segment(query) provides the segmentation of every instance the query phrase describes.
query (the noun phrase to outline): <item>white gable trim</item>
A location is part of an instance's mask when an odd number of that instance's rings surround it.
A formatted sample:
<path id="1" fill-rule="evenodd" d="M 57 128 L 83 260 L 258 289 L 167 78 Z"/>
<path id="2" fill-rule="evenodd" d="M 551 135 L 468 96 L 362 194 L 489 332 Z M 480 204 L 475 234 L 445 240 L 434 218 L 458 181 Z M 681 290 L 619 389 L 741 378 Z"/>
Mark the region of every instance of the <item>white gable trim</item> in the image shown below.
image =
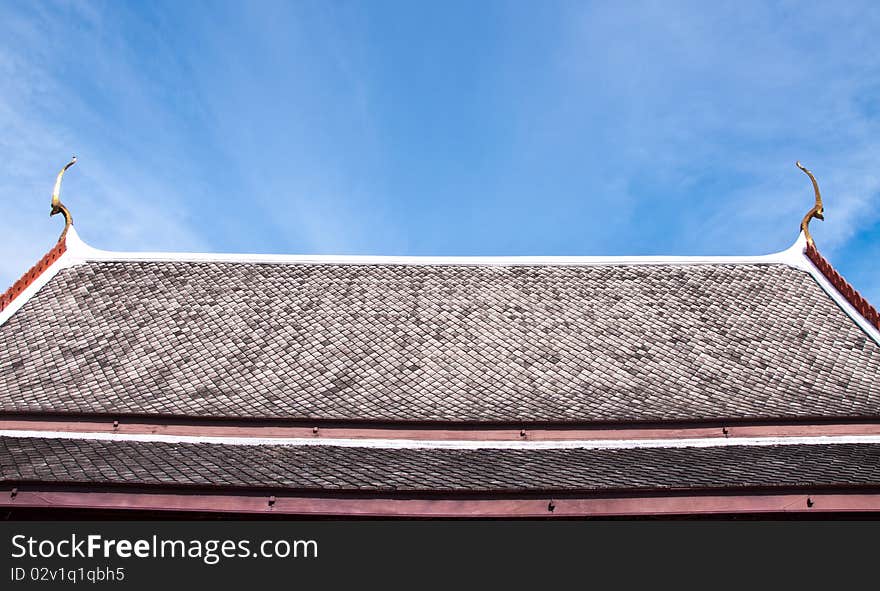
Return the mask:
<path id="1" fill-rule="evenodd" d="M 552 449 L 622 449 L 645 448 L 696 448 L 742 446 L 815 445 L 848 444 L 880 444 L 880 435 L 783 436 L 761 437 L 725 437 L 665 439 L 576 440 L 512 441 L 435 440 L 322 438 L 280 438 L 166 435 L 156 434 L 85 433 L 50 431 L 0 430 L 0 437 L 159 443 L 177 443 L 245 446 L 313 446 L 388 449 L 512 449 L 529 450 Z"/>

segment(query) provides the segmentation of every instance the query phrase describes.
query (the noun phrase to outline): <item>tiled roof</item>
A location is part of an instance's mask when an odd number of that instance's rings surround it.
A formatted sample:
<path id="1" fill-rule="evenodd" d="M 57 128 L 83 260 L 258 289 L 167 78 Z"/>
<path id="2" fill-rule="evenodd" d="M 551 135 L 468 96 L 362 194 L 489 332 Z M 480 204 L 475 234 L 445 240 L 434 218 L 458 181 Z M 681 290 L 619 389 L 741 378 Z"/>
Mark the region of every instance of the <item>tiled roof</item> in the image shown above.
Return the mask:
<path id="1" fill-rule="evenodd" d="M 429 491 L 458 492 L 599 491 L 678 489 L 732 489 L 769 487 L 880 486 L 880 444 L 834 444 L 606 449 L 389 449 L 358 447 L 202 444 L 1 437 L 0 442 L 0 475 L 6 483 L 106 484 L 253 488 L 278 488 L 308 491 Z"/>
<path id="2" fill-rule="evenodd" d="M 805 272 L 782 264 L 503 265 L 287 264 L 167 261 L 93 261 L 63 269 L 0 327 L 0 411 L 405 421 L 552 422 L 700 420 L 706 419 L 880 416 L 880 349 Z"/>

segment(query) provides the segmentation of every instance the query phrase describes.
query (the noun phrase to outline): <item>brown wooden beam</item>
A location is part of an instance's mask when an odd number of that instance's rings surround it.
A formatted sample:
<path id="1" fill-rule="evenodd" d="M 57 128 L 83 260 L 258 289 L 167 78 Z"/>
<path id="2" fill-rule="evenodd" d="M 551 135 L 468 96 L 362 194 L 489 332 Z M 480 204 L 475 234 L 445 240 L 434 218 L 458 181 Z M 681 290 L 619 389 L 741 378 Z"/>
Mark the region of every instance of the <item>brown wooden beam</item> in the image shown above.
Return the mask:
<path id="1" fill-rule="evenodd" d="M 708 515 L 778 513 L 880 512 L 880 492 L 764 493 L 618 496 L 521 498 L 364 498 L 275 494 L 271 495 L 237 494 L 232 493 L 206 494 L 191 492 L 129 492 L 109 491 L 9 490 L 0 490 L 0 508 L 33 508 L 154 511 L 158 514 L 175 511 L 313 516 L 427 518 L 567 518 L 578 517 Z"/>

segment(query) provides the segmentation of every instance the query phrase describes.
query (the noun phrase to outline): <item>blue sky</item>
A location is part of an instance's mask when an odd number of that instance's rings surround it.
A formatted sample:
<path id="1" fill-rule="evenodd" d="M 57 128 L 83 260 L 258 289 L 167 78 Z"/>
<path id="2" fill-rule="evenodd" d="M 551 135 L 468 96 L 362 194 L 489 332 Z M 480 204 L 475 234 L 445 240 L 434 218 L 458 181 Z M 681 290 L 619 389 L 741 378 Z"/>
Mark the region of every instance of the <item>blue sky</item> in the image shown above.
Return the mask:
<path id="1" fill-rule="evenodd" d="M 761 254 L 784 249 L 795 240 L 800 218 L 813 203 L 810 182 L 793 164 L 798 158 L 816 173 L 826 201 L 826 221 L 812 224 L 819 249 L 875 304 L 880 304 L 880 36 L 880 12 L 872 2 L 380 2 L 3 2 L 0 10 L 0 284 L 9 285 L 52 245 L 62 226 L 47 216 L 53 178 L 72 153 L 81 159 L 65 179 L 63 194 L 83 239 L 104 249 L 349 254 L 479 255 Z"/>

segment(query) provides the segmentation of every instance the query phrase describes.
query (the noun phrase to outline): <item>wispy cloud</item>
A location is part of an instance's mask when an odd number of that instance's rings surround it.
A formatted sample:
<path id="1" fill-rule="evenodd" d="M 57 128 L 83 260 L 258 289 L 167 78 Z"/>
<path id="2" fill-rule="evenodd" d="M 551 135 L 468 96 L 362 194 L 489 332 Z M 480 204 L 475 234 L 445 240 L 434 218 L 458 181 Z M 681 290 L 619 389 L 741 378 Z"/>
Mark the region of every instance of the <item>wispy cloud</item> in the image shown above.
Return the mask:
<path id="1" fill-rule="evenodd" d="M 816 172 L 825 197 L 827 222 L 811 225 L 821 249 L 856 280 L 874 301 L 880 299 L 875 281 L 865 280 L 863 269 L 877 268 L 867 248 L 856 248 L 854 239 L 880 222 L 880 56 L 880 15 L 871 4 L 849 3 L 845 6 L 797 2 L 733 4 L 646 1 L 625 4 L 593 3 L 568 5 L 565 17 L 550 27 L 558 40 L 541 60 L 529 61 L 527 48 L 538 44 L 529 27 L 519 32 L 523 47 L 512 50 L 519 60 L 499 77 L 507 93 L 517 97 L 510 136 L 511 186 L 530 187 L 534 194 L 552 194 L 557 205 L 569 206 L 570 220 L 559 220 L 559 234 L 572 231 L 569 224 L 577 224 L 584 237 L 580 246 L 587 252 L 627 253 L 756 254 L 783 249 L 795 239 L 800 218 L 812 204 L 812 185 L 793 163 L 799 158 Z"/>
<path id="2" fill-rule="evenodd" d="M 0 282 L 9 283 L 52 244 L 61 222 L 47 219 L 48 192 L 58 168 L 74 150 L 81 159 L 63 189 L 84 238 L 98 247 L 120 249 L 446 254 L 761 253 L 785 248 L 795 239 L 798 221 L 812 202 L 810 182 L 793 164 L 799 158 L 815 171 L 826 198 L 826 223 L 813 223 L 818 245 L 873 301 L 880 299 L 873 246 L 880 240 L 880 45 L 880 15 L 872 4 L 644 2 L 631 3 L 556 3 L 550 10 L 519 3 L 460 4 L 211 3 L 125 4 L 109 2 L 6 5 L 0 9 L 0 76 L 12 82 L 0 88 L 0 233 Z"/>
<path id="3" fill-rule="evenodd" d="M 809 181 L 793 165 L 798 158 L 814 168 L 827 197 L 828 223 L 815 231 L 824 246 L 832 250 L 843 245 L 852 234 L 877 219 L 880 176 L 876 172 L 880 146 L 875 101 L 880 82 L 876 52 L 868 52 L 880 24 L 876 11 L 797 3 L 709 6 L 704 3 L 641 2 L 622 8 L 609 4 L 589 5 L 570 21 L 559 63 L 568 81 L 558 115 L 549 121 L 577 136 L 576 140 L 601 146 L 587 165 L 598 177 L 635 186 L 643 206 L 634 211 L 646 217 L 632 220 L 631 228 L 645 231 L 667 248 L 756 252 L 782 247 L 794 236 L 776 230 L 786 226 L 795 232 L 800 216 L 812 205 Z"/>
<path id="4" fill-rule="evenodd" d="M 137 94 L 136 77 L 131 75 L 132 63 L 103 54 L 104 25 L 72 5 L 67 9 L 35 5 L 24 11 L 7 11 L 0 26 L 5 43 L 0 44 L 0 78 L 7 81 L 0 96 L 0 188 L 4 216 L 0 217 L 0 283 L 10 284 L 51 246 L 63 226 L 57 219 L 48 220 L 49 198 L 56 173 L 75 151 L 82 162 L 66 176 L 63 195 L 73 212 L 78 229 L 97 246 L 126 246 L 132 249 L 151 248 L 182 249 L 206 247 L 176 191 L 169 191 L 153 167 L 156 163 L 146 147 L 131 146 L 118 151 L 123 129 L 111 129 L 100 104 L 115 93 Z M 66 76 L 58 74 L 73 64 L 77 67 L 78 83 L 106 87 L 101 101 L 91 102 L 87 96 L 73 91 Z M 141 104 L 137 110 L 161 114 L 161 105 Z"/>

